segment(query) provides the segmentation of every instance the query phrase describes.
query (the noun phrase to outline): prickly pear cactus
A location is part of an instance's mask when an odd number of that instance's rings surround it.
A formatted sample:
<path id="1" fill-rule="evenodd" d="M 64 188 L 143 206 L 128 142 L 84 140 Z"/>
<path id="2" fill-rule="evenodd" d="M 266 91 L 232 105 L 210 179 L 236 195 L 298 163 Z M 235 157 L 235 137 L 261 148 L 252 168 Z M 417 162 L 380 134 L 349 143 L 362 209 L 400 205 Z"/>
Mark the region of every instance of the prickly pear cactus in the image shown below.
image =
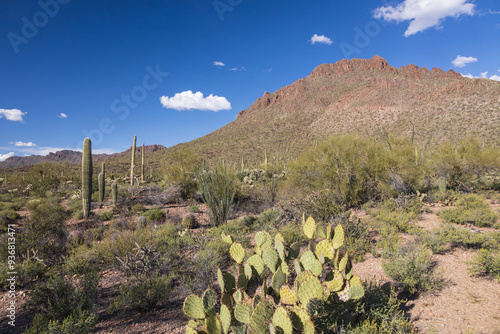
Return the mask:
<path id="1" fill-rule="evenodd" d="M 226 334 L 231 331 L 236 334 L 259 333 L 299 333 L 310 334 L 315 333 L 314 316 L 326 299 L 332 298 L 338 302 L 344 302 L 350 299 L 358 299 L 364 297 L 364 290 L 359 277 L 354 275 L 348 253 L 341 250 L 344 240 L 344 231 L 341 225 L 334 227 L 317 224 L 312 217 L 303 220 L 303 231 L 309 240 L 309 249 L 300 253 L 300 245 L 296 243 L 287 246 L 282 235 L 278 233 L 273 239 L 267 232 L 262 231 L 257 233 L 254 238 L 255 243 L 254 254 L 248 256 L 243 246 L 228 235 L 221 234 L 223 241 L 230 244 L 230 256 L 236 263 L 236 273 L 216 271 L 221 293 L 220 297 L 212 290 L 207 290 L 201 298 L 195 295 L 188 296 L 184 304 L 184 313 L 192 319 L 186 327 L 186 333 Z M 217 314 L 214 309 L 217 304 L 221 305 Z"/>

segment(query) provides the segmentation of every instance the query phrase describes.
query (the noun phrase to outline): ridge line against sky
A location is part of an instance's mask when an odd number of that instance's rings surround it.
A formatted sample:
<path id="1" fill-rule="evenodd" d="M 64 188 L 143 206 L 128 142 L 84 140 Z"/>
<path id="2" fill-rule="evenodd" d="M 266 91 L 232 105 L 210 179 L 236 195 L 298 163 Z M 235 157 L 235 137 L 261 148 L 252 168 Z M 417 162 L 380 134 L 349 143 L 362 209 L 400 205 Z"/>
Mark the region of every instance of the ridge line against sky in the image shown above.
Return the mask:
<path id="1" fill-rule="evenodd" d="M 238 112 L 249 107 L 265 91 L 274 91 L 310 74 L 315 67 L 323 63 L 333 63 L 344 58 L 369 58 L 378 53 L 395 68 L 412 63 L 420 67 L 453 69 L 467 77 L 500 80 L 500 64 L 498 60 L 500 45 L 500 2 L 493 0 L 400 0 L 395 2 L 375 1 L 305 3 L 301 1 L 256 1 L 232 0 L 167 2 L 156 0 L 145 3 L 112 0 L 105 3 L 62 0 L 17 1 L 8 0 L 0 4 L 1 25 L 0 64 L 4 79 L 1 84 L 0 107 L 0 162 L 14 155 L 46 154 L 63 149 L 81 150 L 83 138 L 91 137 L 94 152 L 105 153 L 121 152 L 129 148 L 134 134 L 141 143 L 169 146 L 195 139 L 211 132 L 234 120 Z"/>

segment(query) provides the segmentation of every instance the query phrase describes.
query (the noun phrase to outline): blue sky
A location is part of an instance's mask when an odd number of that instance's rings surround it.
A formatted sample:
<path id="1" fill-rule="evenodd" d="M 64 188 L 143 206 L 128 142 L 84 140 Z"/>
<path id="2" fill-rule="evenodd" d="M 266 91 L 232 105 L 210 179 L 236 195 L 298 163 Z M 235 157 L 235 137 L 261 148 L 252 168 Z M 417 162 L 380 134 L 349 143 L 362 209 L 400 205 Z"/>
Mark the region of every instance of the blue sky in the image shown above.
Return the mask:
<path id="1" fill-rule="evenodd" d="M 310 74 L 315 67 L 323 63 L 333 63 L 344 58 L 370 58 L 377 54 L 396 67 L 413 63 L 420 67 L 450 69 L 472 77 L 500 80 L 500 2 L 496 0 L 432 0 L 364 1 L 164 0 L 160 1 L 2 0 L 0 7 L 0 161 L 12 155 L 43 154 L 62 149 L 81 149 L 83 139 L 88 136 L 92 138 L 94 153 L 120 152 L 130 147 L 134 135 L 138 135 L 138 143 L 173 145 L 203 136 L 234 120 L 238 112 L 247 108 L 266 91 L 272 92 Z"/>

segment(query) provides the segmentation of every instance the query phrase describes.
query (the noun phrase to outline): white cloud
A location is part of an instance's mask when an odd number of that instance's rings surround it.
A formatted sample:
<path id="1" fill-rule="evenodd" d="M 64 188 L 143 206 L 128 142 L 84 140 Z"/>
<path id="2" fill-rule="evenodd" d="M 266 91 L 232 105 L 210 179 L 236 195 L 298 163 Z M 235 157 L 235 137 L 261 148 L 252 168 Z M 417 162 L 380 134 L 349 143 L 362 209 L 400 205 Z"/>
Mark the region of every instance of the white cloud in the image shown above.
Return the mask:
<path id="1" fill-rule="evenodd" d="M 222 67 L 226 65 L 222 62 L 218 61 L 214 61 L 213 64 L 215 66 L 220 66 Z"/>
<path id="2" fill-rule="evenodd" d="M 179 93 L 176 93 L 173 97 L 163 96 L 160 99 L 161 104 L 167 109 L 184 110 L 189 110 L 193 109 L 214 111 L 227 110 L 231 109 L 231 105 L 229 101 L 224 97 L 215 96 L 211 94 L 205 98 L 202 92 L 198 92 L 194 93 L 190 90 Z"/>
<path id="3" fill-rule="evenodd" d="M 478 59 L 474 57 L 466 57 L 459 55 L 452 61 L 452 64 L 456 67 L 462 68 L 463 67 L 470 63 L 473 63 L 478 61 Z"/>
<path id="4" fill-rule="evenodd" d="M 411 21 L 404 35 L 407 37 L 432 27 L 437 27 L 445 18 L 450 17 L 458 18 L 461 15 L 474 15 L 474 9 L 475 5 L 469 2 L 471 0 L 406 0 L 395 7 L 391 6 L 383 6 L 375 9 L 374 18 L 382 18 L 387 21 L 394 21 L 396 22 Z"/>
<path id="5" fill-rule="evenodd" d="M 237 71 L 238 69 L 236 66 L 235 68 L 231 68 L 230 71 Z"/>
<path id="6" fill-rule="evenodd" d="M 480 76 L 475 76 L 469 73 L 467 74 L 460 74 L 464 77 L 466 77 L 472 79 L 482 78 L 487 79 L 498 81 L 500 81 L 500 75 L 491 75 L 488 79 L 488 73 L 487 71 L 481 73 Z"/>
<path id="7" fill-rule="evenodd" d="M 21 147 L 33 147 L 38 146 L 32 142 L 25 142 L 27 143 L 20 141 L 16 141 L 18 142 L 9 142 L 9 144 L 13 144 L 14 146 Z"/>
<path id="8" fill-rule="evenodd" d="M 236 67 L 228 69 L 231 71 L 246 71 L 248 70 L 244 67 L 238 68 L 239 67 Z"/>
<path id="9" fill-rule="evenodd" d="M 0 118 L 5 117 L 7 120 L 12 121 L 16 121 L 23 122 L 23 118 L 22 117 L 27 114 L 27 113 L 17 109 L 0 109 Z"/>
<path id="10" fill-rule="evenodd" d="M 59 113 L 61 114 L 56 117 L 63 118 L 68 118 L 67 114 L 63 113 Z"/>
<path id="11" fill-rule="evenodd" d="M 333 41 L 329 38 L 323 35 L 320 35 L 314 34 L 310 40 L 311 44 L 320 43 L 329 45 L 333 44 Z"/>
<path id="12" fill-rule="evenodd" d="M 8 158 L 13 156 L 14 154 L 14 152 L 10 152 L 6 154 L 0 154 L 0 161 L 4 161 Z"/>

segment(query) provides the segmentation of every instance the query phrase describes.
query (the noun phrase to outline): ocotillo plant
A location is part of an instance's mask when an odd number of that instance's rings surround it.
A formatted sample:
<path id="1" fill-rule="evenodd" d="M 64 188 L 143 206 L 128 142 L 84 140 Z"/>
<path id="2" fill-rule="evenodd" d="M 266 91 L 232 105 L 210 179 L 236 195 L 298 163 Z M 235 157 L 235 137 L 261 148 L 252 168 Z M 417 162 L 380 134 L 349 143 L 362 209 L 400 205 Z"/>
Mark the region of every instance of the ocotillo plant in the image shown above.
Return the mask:
<path id="1" fill-rule="evenodd" d="M 83 144 L 82 167 L 82 197 L 83 217 L 87 219 L 91 211 L 92 184 L 92 159 L 91 142 L 90 138 L 85 138 Z"/>
<path id="2" fill-rule="evenodd" d="M 112 192 L 112 196 L 113 204 L 116 208 L 118 197 L 118 190 L 117 183 L 115 182 L 113 182 L 111 186 Z"/>
<path id="3" fill-rule="evenodd" d="M 132 151 L 131 166 L 131 171 L 130 182 L 131 186 L 133 186 L 134 180 L 134 173 L 135 161 L 135 157 L 136 145 L 137 137 L 138 136 L 134 135 Z"/>
<path id="4" fill-rule="evenodd" d="M 142 147 L 142 156 L 141 173 L 141 181 L 144 182 L 144 176 L 145 160 L 145 147 L 143 142 Z"/>

